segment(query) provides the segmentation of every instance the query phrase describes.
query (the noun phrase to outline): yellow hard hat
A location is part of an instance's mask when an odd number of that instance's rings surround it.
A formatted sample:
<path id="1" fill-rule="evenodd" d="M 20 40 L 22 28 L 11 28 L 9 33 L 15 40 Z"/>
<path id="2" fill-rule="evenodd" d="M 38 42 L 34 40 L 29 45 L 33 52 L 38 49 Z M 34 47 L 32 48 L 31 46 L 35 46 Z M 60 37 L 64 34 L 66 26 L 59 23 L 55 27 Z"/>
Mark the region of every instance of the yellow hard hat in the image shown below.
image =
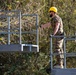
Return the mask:
<path id="1" fill-rule="evenodd" d="M 51 7 L 49 10 L 49 12 L 52 11 L 56 13 L 57 13 L 57 8 L 55 7 Z"/>

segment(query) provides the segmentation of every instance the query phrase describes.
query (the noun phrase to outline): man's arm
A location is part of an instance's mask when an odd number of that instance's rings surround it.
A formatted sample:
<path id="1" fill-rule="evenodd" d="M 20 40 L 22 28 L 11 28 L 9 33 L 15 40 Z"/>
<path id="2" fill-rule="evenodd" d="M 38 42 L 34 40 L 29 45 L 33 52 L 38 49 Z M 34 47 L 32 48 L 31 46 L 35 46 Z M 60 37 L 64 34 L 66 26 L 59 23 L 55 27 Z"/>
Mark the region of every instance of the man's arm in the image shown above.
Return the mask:
<path id="1" fill-rule="evenodd" d="M 45 27 L 49 28 L 51 25 L 51 24 L 49 21 L 48 23 L 41 25 L 41 28 L 47 28 Z"/>
<path id="2" fill-rule="evenodd" d="M 55 28 L 53 34 L 53 35 L 57 35 L 56 34 L 58 31 L 60 24 L 58 21 L 55 26 Z"/>

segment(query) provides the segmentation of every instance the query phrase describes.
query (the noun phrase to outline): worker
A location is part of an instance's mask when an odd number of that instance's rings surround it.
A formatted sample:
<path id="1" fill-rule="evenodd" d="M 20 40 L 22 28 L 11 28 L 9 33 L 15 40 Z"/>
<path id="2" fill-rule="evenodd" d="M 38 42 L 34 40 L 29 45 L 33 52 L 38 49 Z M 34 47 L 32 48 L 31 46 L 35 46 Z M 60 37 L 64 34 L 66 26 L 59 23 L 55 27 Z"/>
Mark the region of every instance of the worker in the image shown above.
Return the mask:
<path id="1" fill-rule="evenodd" d="M 49 13 L 50 15 L 51 21 L 45 24 L 41 25 L 41 28 L 51 27 L 50 26 L 52 27 L 52 32 L 53 30 L 52 35 L 55 36 L 59 36 L 63 35 L 63 25 L 62 20 L 57 13 L 58 13 L 57 10 L 57 8 L 56 7 L 52 7 L 49 9 Z M 54 68 L 63 68 L 63 58 L 64 60 L 63 51 L 63 38 L 55 38 L 55 42 L 54 46 L 55 48 L 54 52 L 59 54 L 60 55 L 56 55 L 56 63 L 54 64 Z"/>

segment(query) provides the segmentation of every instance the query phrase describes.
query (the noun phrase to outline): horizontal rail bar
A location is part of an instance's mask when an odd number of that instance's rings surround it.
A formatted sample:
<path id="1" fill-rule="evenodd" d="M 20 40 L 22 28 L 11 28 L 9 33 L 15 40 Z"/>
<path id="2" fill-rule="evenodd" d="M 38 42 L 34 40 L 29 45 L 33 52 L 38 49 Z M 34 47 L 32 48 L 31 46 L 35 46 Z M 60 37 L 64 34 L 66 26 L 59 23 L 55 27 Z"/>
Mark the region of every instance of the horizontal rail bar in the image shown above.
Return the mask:
<path id="1" fill-rule="evenodd" d="M 17 15 L 0 15 L 0 18 L 4 18 L 11 17 L 19 17 L 18 13 Z"/>
<path id="2" fill-rule="evenodd" d="M 76 38 L 65 38 L 65 40 L 76 40 Z"/>
<path id="3" fill-rule="evenodd" d="M 5 11 L 7 10 L 0 10 L 0 12 L 20 12 L 20 10 L 13 10 L 7 11 L 9 10 Z"/>
<path id="4" fill-rule="evenodd" d="M 1 32 L 1 31 L 8 30 L 6 31 L 11 30 L 19 30 L 19 28 L 7 29 L 9 28 L 0 28 L 0 34 Z"/>
<path id="5" fill-rule="evenodd" d="M 56 53 L 50 54 L 54 56 L 55 54 L 55 56 L 58 55 L 65 55 L 66 54 L 66 57 L 75 57 L 76 55 L 76 51 L 75 53 Z"/>
<path id="6" fill-rule="evenodd" d="M 24 16 L 39 16 L 36 14 L 22 14 L 22 18 Z"/>
<path id="7" fill-rule="evenodd" d="M 51 38 L 57 38 L 61 37 L 72 38 L 76 38 L 76 35 L 70 36 L 66 36 L 62 35 L 58 36 L 60 35 L 50 35 Z"/>
<path id="8" fill-rule="evenodd" d="M 56 36 L 50 35 L 50 38 L 64 38 L 64 40 L 76 40 L 76 35 L 72 36 L 62 36 L 64 35 L 60 36 Z"/>
<path id="9" fill-rule="evenodd" d="M 0 32 L 0 34 L 19 34 L 19 32 Z M 36 31 L 24 31 L 26 32 L 22 32 L 23 35 L 25 33 L 36 34 Z"/>

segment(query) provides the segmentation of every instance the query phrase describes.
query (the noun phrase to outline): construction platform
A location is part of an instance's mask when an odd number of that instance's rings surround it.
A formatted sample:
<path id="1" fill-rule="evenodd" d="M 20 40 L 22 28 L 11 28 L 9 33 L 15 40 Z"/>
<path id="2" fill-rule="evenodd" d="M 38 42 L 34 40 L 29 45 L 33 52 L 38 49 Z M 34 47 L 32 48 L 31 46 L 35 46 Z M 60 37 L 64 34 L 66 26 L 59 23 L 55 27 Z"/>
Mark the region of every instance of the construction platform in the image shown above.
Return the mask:
<path id="1" fill-rule="evenodd" d="M 51 71 L 51 75 L 76 75 L 76 69 L 74 68 L 72 69 L 52 69 Z"/>
<path id="2" fill-rule="evenodd" d="M 26 44 L 11 44 L 9 45 L 0 45 L 0 52 L 39 52 L 39 48 L 38 45 Z"/>
<path id="3" fill-rule="evenodd" d="M 66 59 L 70 57 L 73 58 L 71 57 L 76 57 L 76 52 L 70 52 L 68 53 L 66 49 L 66 44 L 67 46 L 66 41 L 72 41 L 76 43 L 76 35 L 72 36 L 70 36 L 66 37 L 65 35 L 61 36 L 52 36 L 51 34 L 50 39 L 50 58 L 51 64 L 50 62 L 51 66 L 51 70 L 50 75 L 76 75 L 76 68 L 67 68 L 67 63 L 66 65 L 67 61 Z M 63 48 L 64 50 L 63 54 L 64 56 L 64 68 L 60 69 L 61 68 L 54 68 L 53 63 L 54 65 L 53 60 L 53 56 L 60 55 L 56 53 L 53 53 L 53 42 L 52 44 L 53 38 L 63 38 L 64 40 Z"/>
<path id="4" fill-rule="evenodd" d="M 15 51 L 22 52 L 39 52 L 39 39 L 38 24 L 38 15 L 36 14 L 21 14 L 21 11 L 17 10 L 6 11 L 0 10 L 0 25 L 1 23 L 0 28 L 0 42 L 4 42 L 5 43 L 1 43 L 0 46 L 0 52 L 17 52 Z M 33 22 L 33 25 L 31 25 L 32 23 L 30 22 Z M 12 37 L 14 37 L 13 39 L 12 41 Z M 2 38 L 4 39 L 6 40 L 2 40 Z M 15 38 L 17 39 L 14 39 Z"/>

